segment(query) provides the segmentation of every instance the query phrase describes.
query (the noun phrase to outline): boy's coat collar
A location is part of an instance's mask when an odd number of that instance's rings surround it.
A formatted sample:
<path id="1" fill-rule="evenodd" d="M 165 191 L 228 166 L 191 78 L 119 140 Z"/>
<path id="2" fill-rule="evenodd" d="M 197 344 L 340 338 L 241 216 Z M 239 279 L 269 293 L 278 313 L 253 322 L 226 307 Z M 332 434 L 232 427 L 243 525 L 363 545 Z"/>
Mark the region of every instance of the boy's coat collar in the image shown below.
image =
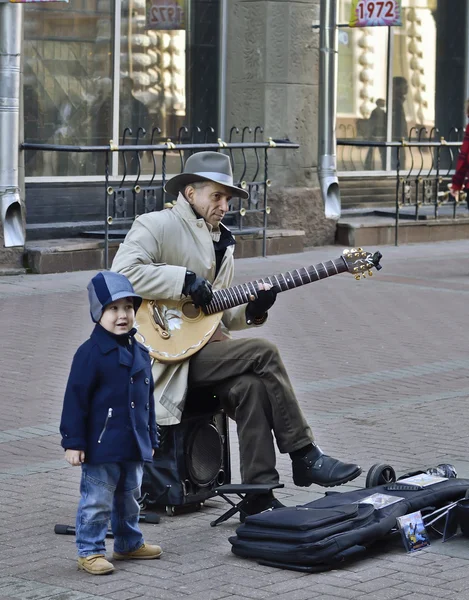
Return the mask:
<path id="1" fill-rule="evenodd" d="M 100 350 L 104 354 L 109 354 L 112 350 L 117 349 L 119 357 L 119 363 L 130 368 L 130 374 L 132 375 L 146 368 L 147 363 L 142 352 L 138 351 L 131 354 L 122 347 L 113 336 L 108 334 L 108 333 L 101 325 L 97 324 L 92 332 L 91 337 L 95 339 Z M 137 343 L 132 335 L 132 344 L 137 345 Z M 145 352 L 146 350 L 139 346 L 139 348 Z"/>

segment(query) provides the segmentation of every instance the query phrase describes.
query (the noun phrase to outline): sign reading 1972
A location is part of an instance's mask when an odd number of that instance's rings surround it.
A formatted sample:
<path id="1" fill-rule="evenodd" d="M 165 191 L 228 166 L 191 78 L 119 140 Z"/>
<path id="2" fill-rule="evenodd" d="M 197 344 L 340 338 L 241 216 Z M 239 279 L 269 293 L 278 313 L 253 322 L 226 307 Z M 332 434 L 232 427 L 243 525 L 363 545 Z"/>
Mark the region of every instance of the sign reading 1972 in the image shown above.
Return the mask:
<path id="1" fill-rule="evenodd" d="M 388 26 L 401 25 L 401 0 L 353 0 L 349 25 L 351 27 Z"/>
<path id="2" fill-rule="evenodd" d="M 185 0 L 146 0 L 147 22 L 147 29 L 169 30 L 185 29 L 185 15 L 184 6 Z"/>

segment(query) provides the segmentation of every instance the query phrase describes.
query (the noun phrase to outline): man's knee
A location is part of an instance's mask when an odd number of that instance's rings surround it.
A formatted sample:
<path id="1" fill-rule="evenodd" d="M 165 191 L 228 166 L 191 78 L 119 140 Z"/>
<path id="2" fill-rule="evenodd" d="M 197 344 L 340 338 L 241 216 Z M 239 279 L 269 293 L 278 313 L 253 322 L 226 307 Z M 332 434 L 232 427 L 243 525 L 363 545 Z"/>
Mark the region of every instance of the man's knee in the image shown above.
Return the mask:
<path id="1" fill-rule="evenodd" d="M 255 397 L 262 398 L 265 394 L 265 389 L 260 377 L 252 373 L 246 373 L 237 377 L 232 383 L 229 395 L 237 400 L 248 399 Z"/>
<path id="2" fill-rule="evenodd" d="M 251 340 L 254 344 L 257 352 L 259 356 L 267 360 L 272 360 L 270 359 L 278 360 L 280 357 L 279 351 L 276 345 L 270 341 L 266 339 L 262 338 L 255 338 Z"/>
<path id="3" fill-rule="evenodd" d="M 253 414 L 258 412 L 264 414 L 270 410 L 270 406 L 266 390 L 261 378 L 254 374 L 250 373 L 246 373 L 234 379 L 228 393 L 221 397 L 222 403 L 228 415 L 235 419 L 237 414 L 239 418 L 240 413 L 246 413 Z"/>

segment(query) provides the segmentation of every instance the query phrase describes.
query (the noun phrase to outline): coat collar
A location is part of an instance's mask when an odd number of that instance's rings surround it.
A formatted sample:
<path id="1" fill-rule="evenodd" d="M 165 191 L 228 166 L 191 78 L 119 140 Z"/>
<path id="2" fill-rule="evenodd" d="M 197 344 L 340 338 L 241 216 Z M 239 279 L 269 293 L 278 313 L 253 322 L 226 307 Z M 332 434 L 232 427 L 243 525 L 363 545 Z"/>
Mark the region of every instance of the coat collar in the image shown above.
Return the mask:
<path id="1" fill-rule="evenodd" d="M 136 341 L 132 334 L 133 354 L 120 345 L 117 340 L 104 329 L 100 324 L 97 323 L 91 335 L 91 337 L 97 344 L 100 350 L 103 354 L 107 354 L 114 350 L 117 350 L 119 358 L 119 364 L 130 367 L 130 374 L 132 375 L 144 369 L 147 365 L 145 358 L 144 352 L 141 347 Z"/>
<path id="2" fill-rule="evenodd" d="M 194 212 L 190 204 L 186 199 L 182 193 L 179 193 L 176 203 L 172 210 L 178 214 L 181 218 L 189 222 L 196 223 L 198 220 L 204 223 L 206 228 L 211 235 L 214 227 L 205 221 L 202 217 L 198 217 Z M 220 223 L 220 229 L 230 230 L 222 223 Z"/>
<path id="3" fill-rule="evenodd" d="M 203 218 L 196 216 L 190 204 L 186 199 L 182 193 L 179 193 L 177 201 L 172 210 L 185 220 L 191 222 L 195 222 L 199 220 L 205 222 Z"/>

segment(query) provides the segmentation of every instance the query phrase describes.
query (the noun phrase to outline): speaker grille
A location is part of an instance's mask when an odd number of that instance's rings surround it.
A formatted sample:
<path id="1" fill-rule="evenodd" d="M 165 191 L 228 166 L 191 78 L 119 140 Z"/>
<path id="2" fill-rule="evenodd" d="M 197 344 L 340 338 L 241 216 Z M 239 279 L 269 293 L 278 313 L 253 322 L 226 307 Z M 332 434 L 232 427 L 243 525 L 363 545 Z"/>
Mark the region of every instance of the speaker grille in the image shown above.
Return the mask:
<path id="1" fill-rule="evenodd" d="M 202 423 L 193 430 L 193 432 L 187 446 L 187 452 L 186 456 L 187 468 L 193 483 L 201 487 L 209 486 L 215 480 L 223 466 L 223 450 L 222 439 L 218 430 L 212 423 Z"/>

